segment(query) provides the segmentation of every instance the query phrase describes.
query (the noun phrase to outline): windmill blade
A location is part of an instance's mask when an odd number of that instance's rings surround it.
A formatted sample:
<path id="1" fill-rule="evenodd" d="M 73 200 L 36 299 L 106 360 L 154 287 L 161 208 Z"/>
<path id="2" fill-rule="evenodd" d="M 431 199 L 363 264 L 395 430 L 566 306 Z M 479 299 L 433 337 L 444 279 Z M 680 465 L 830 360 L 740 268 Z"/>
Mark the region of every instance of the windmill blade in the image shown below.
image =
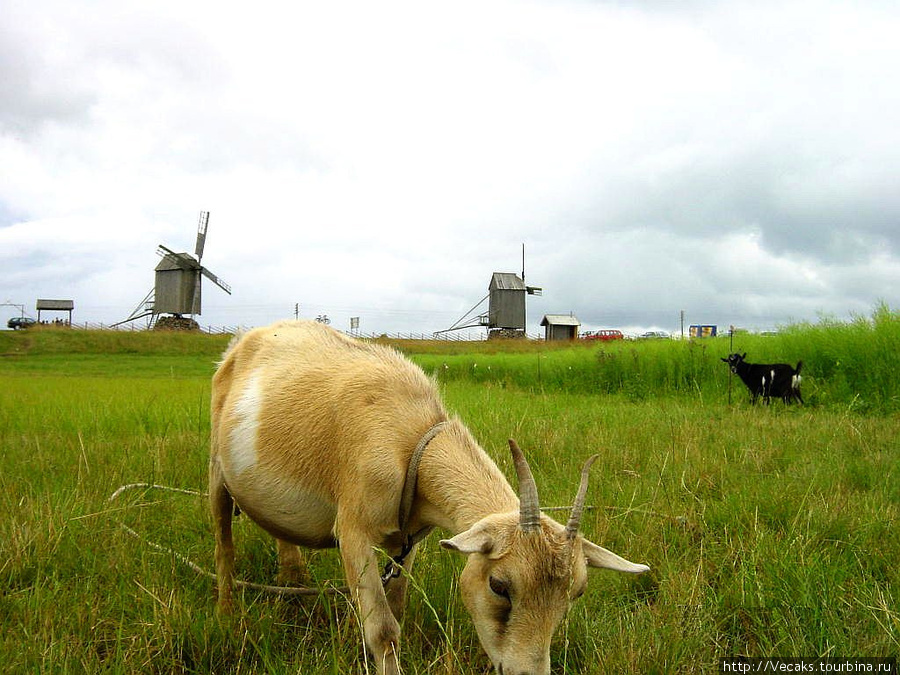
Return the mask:
<path id="1" fill-rule="evenodd" d="M 202 258 L 209 218 L 209 212 L 205 211 L 202 211 L 199 219 L 197 236 L 195 248 L 195 255 L 199 263 Z"/>
<path id="2" fill-rule="evenodd" d="M 161 257 L 171 256 L 174 258 L 178 257 L 176 253 L 162 244 L 159 244 L 157 249 L 156 254 Z"/>
<path id="3" fill-rule="evenodd" d="M 231 293 L 231 288 L 229 284 L 220 279 L 214 274 L 206 268 L 201 268 L 201 273 L 209 279 L 223 290 L 230 295 Z"/>

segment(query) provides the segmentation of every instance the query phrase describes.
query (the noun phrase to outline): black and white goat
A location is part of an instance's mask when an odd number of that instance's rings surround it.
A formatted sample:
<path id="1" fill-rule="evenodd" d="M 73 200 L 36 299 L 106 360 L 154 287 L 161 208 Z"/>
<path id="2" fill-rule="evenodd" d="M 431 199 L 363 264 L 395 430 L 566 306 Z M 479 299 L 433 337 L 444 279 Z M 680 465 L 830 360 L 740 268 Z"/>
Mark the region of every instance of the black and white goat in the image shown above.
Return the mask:
<path id="1" fill-rule="evenodd" d="M 760 394 L 767 405 L 772 397 L 779 397 L 786 403 L 790 403 L 794 398 L 804 404 L 800 390 L 802 361 L 798 361 L 796 368 L 786 364 L 752 364 L 745 361 L 746 353 L 742 354 L 735 353 L 721 360 L 729 365 L 732 372 L 738 375 L 750 391 L 752 403 L 756 403 Z"/>

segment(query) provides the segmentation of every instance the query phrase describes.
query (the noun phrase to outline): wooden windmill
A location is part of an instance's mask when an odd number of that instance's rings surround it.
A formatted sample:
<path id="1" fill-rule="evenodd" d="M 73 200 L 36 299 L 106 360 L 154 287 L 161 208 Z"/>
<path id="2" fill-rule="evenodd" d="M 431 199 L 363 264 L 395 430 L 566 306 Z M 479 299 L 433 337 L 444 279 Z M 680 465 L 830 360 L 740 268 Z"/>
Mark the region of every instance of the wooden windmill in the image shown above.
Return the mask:
<path id="1" fill-rule="evenodd" d="M 200 213 L 194 255 L 185 252 L 177 253 L 160 243 L 156 253 L 162 258 L 155 268 L 155 280 L 154 287 L 127 319 L 120 323 L 126 322 L 149 316 L 151 326 L 162 327 L 193 328 L 197 326 L 194 316 L 202 314 L 202 300 L 201 281 L 204 276 L 230 295 L 231 287 L 202 264 L 202 260 L 209 220 L 209 212 L 204 211 Z M 185 315 L 189 315 L 191 319 L 185 319 Z"/>
<path id="2" fill-rule="evenodd" d="M 542 296 L 542 287 L 525 285 L 524 244 L 522 254 L 522 273 L 520 277 L 514 273 L 493 272 L 488 289 L 488 294 L 448 329 L 435 332 L 436 336 L 452 331 L 476 327 L 487 327 L 489 338 L 524 338 L 526 334 L 526 295 Z M 488 313 L 475 314 L 483 305 L 486 300 L 488 303 Z"/>

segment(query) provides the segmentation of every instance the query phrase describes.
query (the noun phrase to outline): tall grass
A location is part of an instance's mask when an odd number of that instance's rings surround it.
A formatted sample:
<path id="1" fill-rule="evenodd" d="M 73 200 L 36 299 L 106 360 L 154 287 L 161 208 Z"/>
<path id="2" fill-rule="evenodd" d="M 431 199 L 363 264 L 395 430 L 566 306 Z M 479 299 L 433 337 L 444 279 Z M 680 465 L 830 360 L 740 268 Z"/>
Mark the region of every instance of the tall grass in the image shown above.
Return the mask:
<path id="1" fill-rule="evenodd" d="M 560 392 L 590 394 L 622 394 L 636 401 L 652 396 L 682 395 L 699 401 L 746 400 L 748 395 L 739 380 L 733 378 L 721 359 L 733 351 L 746 352 L 749 362 L 803 362 L 803 397 L 814 406 L 850 407 L 859 411 L 890 413 L 900 409 L 900 313 L 882 304 L 868 317 L 859 317 L 849 323 L 830 320 L 786 326 L 772 337 L 744 333 L 692 341 L 650 340 L 601 343 L 547 343 L 523 340 L 478 342 L 400 341 L 384 340 L 407 354 L 443 382 L 495 383 L 532 392 Z M 25 333 L 0 332 L 0 372 L 12 364 L 18 372 L 53 372 L 64 365 L 70 373 L 106 376 L 110 368 L 120 366 L 125 371 L 174 377 L 208 375 L 230 336 L 157 332 L 70 331 L 49 329 Z M 107 354 L 130 357 L 110 363 Z M 168 368 L 160 369 L 161 359 L 168 359 Z"/>
<path id="2" fill-rule="evenodd" d="M 588 594 L 574 607 L 553 647 L 554 673 L 695 672 L 714 668 L 718 657 L 728 655 L 892 655 L 900 648 L 897 559 L 900 554 L 900 469 L 896 455 L 900 432 L 895 419 L 807 409 L 799 412 L 703 406 L 677 398 L 636 402 L 624 397 L 555 393 L 533 394 L 490 384 L 451 382 L 443 385 L 448 405 L 465 419 L 508 476 L 513 474 L 504 446 L 506 437 L 516 437 L 530 456 L 545 506 L 566 506 L 574 495 L 579 466 L 587 455 L 598 451 L 583 528 L 589 537 L 654 569 L 642 578 L 595 571 Z M 0 564 L 0 669 L 7 672 L 364 673 L 361 641 L 351 605 L 341 597 L 289 602 L 248 591 L 241 594 L 238 614 L 229 621 L 215 617 L 213 583 L 121 532 L 118 520 L 211 568 L 213 540 L 203 499 L 136 491 L 111 504 L 106 499 L 118 485 L 139 480 L 201 490 L 205 484 L 208 379 L 3 377 L 0 382 L 11 393 L 0 401 L 0 435 L 6 464 L 0 480 Z M 403 660 L 409 673 L 481 673 L 486 665 L 456 587 L 461 560 L 427 541 L 416 562 L 414 586 L 405 622 Z M 276 572 L 272 542 L 245 518 L 239 518 L 236 531 L 238 575 L 254 581 L 269 582 Z M 341 581 L 340 565 L 333 550 L 313 553 L 309 565 L 315 582 Z"/>
<path id="3" fill-rule="evenodd" d="M 747 400 L 748 394 L 740 380 L 733 377 L 721 359 L 733 351 L 746 352 L 748 361 L 756 363 L 786 362 L 793 364 L 803 360 L 803 397 L 813 406 L 851 407 L 859 411 L 890 413 L 900 409 L 900 314 L 881 305 L 870 318 L 859 318 L 850 323 L 826 322 L 788 326 L 773 337 L 743 333 L 710 339 L 686 341 L 659 340 L 580 344 L 554 349 L 549 345 L 529 351 L 454 354 L 412 352 L 413 344 L 407 347 L 416 361 L 442 381 L 489 382 L 533 392 L 562 392 L 588 394 L 622 394 L 636 401 L 652 396 L 685 396 L 700 401 Z"/>
<path id="4" fill-rule="evenodd" d="M 508 354 L 422 355 L 436 371 L 455 355 L 439 378 L 447 405 L 462 417 L 508 476 L 514 475 L 504 443 L 514 436 L 531 459 L 544 506 L 570 505 L 582 460 L 596 451 L 601 455 L 593 471 L 583 530 L 592 539 L 653 569 L 641 578 L 593 571 L 588 593 L 574 606 L 553 645 L 554 673 L 687 673 L 713 671 L 721 656 L 891 656 L 900 652 L 900 527 L 900 429 L 890 387 L 864 406 L 853 383 L 839 399 L 827 373 L 843 372 L 845 382 L 855 382 L 846 355 L 885 339 L 865 365 L 888 363 L 897 320 L 893 314 L 844 326 L 801 326 L 774 338 L 736 337 L 734 347 L 765 360 L 805 360 L 815 404 L 804 407 L 725 405 L 728 375 L 716 352 L 728 352 L 727 341 L 609 345 Z M 119 521 L 211 569 L 213 540 L 204 499 L 136 490 L 109 504 L 108 497 L 121 484 L 141 481 L 202 490 L 207 478 L 209 373 L 222 346 L 204 342 L 181 358 L 162 344 L 140 353 L 43 350 L 36 334 L 30 347 L 0 360 L 0 445 L 4 460 L 0 491 L 0 672 L 177 673 L 366 673 L 357 618 L 345 597 L 287 601 L 248 591 L 238 594 L 238 613 L 229 621 L 215 616 L 213 584 L 166 555 L 122 533 Z M 484 672 L 487 664 L 458 593 L 459 558 L 440 549 L 432 536 L 417 557 L 401 655 L 406 672 L 447 675 Z M 267 584 L 275 575 L 272 541 L 244 517 L 236 521 L 237 570 L 240 577 Z M 342 580 L 336 552 L 320 551 L 310 555 L 310 573 L 317 584 Z M 581 362 L 595 369 L 580 391 L 565 376 Z M 619 374 L 606 393 L 597 393 L 606 369 Z M 18 334 L 2 344 L 7 355 L 26 337 Z M 642 390 L 623 381 L 642 373 Z"/>
<path id="5" fill-rule="evenodd" d="M 885 305 L 880 305 L 869 318 L 859 317 L 848 323 L 825 319 L 816 324 L 797 324 L 785 330 L 782 337 L 786 349 L 801 354 L 811 376 L 828 385 L 823 392 L 825 400 L 843 403 L 851 402 L 859 410 L 900 410 L 900 312 L 891 310 Z"/>

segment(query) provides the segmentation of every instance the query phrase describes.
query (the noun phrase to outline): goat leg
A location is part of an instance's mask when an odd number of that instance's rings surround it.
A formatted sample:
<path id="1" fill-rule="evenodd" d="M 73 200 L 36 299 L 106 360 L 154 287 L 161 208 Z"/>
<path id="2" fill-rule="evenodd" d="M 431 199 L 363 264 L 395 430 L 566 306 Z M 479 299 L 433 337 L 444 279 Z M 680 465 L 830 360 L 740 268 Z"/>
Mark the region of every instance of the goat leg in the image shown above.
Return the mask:
<path id="1" fill-rule="evenodd" d="M 400 626 L 389 605 L 381 580 L 378 560 L 369 537 L 357 531 L 341 531 L 338 537 L 347 581 L 358 610 L 363 627 L 366 644 L 375 661 L 378 675 L 400 675 L 399 658 Z"/>
<path id="2" fill-rule="evenodd" d="M 276 538 L 278 562 L 278 573 L 276 579 L 278 584 L 300 586 L 309 583 L 309 577 L 306 565 L 302 555 L 298 547 L 292 543 Z"/>
<path id="3" fill-rule="evenodd" d="M 232 592 L 232 584 L 234 564 L 234 551 L 232 529 L 232 518 L 234 506 L 234 502 L 225 484 L 220 467 L 216 461 L 211 461 L 209 468 L 209 495 L 211 512 L 216 541 L 215 554 L 216 575 L 218 590 L 218 612 L 226 614 L 231 613 L 233 607 Z"/>

